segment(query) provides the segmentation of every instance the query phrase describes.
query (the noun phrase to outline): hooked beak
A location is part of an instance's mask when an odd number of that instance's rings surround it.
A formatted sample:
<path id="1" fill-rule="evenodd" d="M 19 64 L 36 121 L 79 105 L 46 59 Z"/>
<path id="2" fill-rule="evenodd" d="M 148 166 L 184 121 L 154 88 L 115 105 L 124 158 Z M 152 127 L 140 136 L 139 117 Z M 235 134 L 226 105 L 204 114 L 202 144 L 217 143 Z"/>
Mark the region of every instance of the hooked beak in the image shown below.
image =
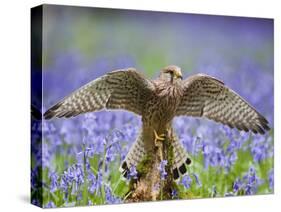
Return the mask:
<path id="1" fill-rule="evenodd" d="M 183 78 L 181 73 L 179 72 L 175 72 L 175 78 L 180 78 L 182 81 Z"/>

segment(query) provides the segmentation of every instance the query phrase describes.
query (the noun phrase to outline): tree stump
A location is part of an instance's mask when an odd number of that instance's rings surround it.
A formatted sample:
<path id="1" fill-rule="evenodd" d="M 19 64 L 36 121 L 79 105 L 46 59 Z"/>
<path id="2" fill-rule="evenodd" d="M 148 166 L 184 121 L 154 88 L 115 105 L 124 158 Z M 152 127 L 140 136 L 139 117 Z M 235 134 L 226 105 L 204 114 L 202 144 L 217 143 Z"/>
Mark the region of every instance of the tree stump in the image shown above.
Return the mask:
<path id="1" fill-rule="evenodd" d="M 135 202 L 150 201 L 165 200 L 172 199 L 172 194 L 173 190 L 177 190 L 177 185 L 173 179 L 173 174 L 172 167 L 174 159 L 172 142 L 174 142 L 173 130 L 170 128 L 165 130 L 165 137 L 164 141 L 157 141 L 154 146 L 153 150 L 146 155 L 146 156 L 137 167 L 138 175 L 138 179 L 136 180 L 132 179 L 130 182 L 130 189 L 129 194 L 125 201 L 126 202 Z M 165 179 L 161 179 L 161 176 L 159 168 L 162 160 L 167 160 L 167 164 L 165 167 L 166 175 Z"/>

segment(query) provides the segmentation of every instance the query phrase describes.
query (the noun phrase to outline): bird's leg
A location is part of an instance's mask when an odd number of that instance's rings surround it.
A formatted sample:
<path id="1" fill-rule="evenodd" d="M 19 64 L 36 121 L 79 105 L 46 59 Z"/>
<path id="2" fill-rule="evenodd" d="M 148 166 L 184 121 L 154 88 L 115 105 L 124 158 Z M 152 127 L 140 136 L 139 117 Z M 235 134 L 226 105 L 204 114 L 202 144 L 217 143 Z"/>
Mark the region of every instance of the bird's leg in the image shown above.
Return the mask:
<path id="1" fill-rule="evenodd" d="M 155 130 L 154 131 L 154 136 L 155 138 L 154 141 L 156 145 L 158 143 L 156 142 L 163 141 L 165 140 L 165 134 L 160 134 L 159 136 Z"/>
<path id="2" fill-rule="evenodd" d="M 154 134 L 155 140 L 154 138 L 155 147 L 157 147 L 157 150 L 159 158 L 162 162 L 163 159 L 163 143 L 165 140 L 166 136 L 167 135 L 163 134 L 158 135 L 156 131 L 157 130 L 154 130 Z"/>

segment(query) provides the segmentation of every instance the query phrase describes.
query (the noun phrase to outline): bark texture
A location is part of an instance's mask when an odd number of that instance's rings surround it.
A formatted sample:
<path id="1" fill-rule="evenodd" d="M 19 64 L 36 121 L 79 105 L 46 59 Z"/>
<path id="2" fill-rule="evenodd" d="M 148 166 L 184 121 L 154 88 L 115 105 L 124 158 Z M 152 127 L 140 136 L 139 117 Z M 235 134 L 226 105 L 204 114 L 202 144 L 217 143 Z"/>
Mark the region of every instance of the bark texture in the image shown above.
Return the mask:
<path id="1" fill-rule="evenodd" d="M 131 180 L 130 184 L 130 188 L 129 195 L 126 200 L 126 202 L 135 202 L 150 201 L 165 200 L 172 199 L 172 191 L 177 190 L 177 186 L 173 179 L 172 165 L 174 160 L 173 149 L 172 143 L 174 140 L 173 132 L 170 128 L 165 131 L 165 141 L 160 141 L 154 142 L 154 147 L 152 151 L 148 153 L 142 161 L 137 168 L 139 176 L 137 180 Z M 167 160 L 167 164 L 165 168 L 167 175 L 165 179 L 161 179 L 161 176 L 159 168 L 162 160 Z"/>

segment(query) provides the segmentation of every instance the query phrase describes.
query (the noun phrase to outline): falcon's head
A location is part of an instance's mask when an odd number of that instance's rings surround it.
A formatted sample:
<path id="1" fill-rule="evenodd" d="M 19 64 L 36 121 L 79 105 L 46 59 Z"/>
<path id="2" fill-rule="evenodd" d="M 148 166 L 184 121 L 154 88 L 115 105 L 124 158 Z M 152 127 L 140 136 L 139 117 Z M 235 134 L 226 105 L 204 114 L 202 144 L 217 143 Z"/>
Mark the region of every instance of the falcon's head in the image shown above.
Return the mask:
<path id="1" fill-rule="evenodd" d="M 162 70 L 160 74 L 160 79 L 171 82 L 172 83 L 182 80 L 182 77 L 181 68 L 177 66 L 173 65 L 170 65 L 168 66 L 163 69 Z"/>

